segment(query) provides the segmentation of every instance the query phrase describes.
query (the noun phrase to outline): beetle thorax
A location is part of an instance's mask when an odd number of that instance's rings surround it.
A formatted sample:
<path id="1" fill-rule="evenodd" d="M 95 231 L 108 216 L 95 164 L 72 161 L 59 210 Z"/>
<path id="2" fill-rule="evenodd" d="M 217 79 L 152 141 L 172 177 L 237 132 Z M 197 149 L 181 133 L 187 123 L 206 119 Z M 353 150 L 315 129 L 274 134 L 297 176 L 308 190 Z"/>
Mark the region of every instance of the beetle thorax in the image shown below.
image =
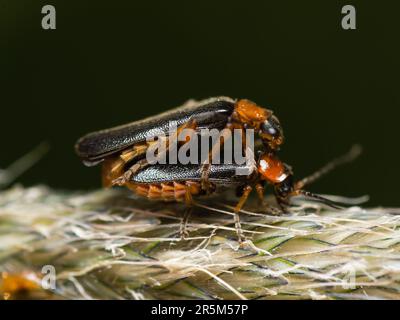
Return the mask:
<path id="1" fill-rule="evenodd" d="M 233 114 L 233 120 L 237 121 L 250 127 L 258 131 L 260 124 L 264 121 L 270 116 L 271 112 L 268 110 L 259 106 L 253 102 L 245 99 L 242 99 L 237 102 L 236 101 L 235 110 Z"/>
<path id="2" fill-rule="evenodd" d="M 261 174 L 262 178 L 273 184 L 279 183 L 285 180 L 288 175 L 284 164 L 276 157 L 271 154 L 266 154 L 261 156 L 258 165 L 258 172 Z"/>

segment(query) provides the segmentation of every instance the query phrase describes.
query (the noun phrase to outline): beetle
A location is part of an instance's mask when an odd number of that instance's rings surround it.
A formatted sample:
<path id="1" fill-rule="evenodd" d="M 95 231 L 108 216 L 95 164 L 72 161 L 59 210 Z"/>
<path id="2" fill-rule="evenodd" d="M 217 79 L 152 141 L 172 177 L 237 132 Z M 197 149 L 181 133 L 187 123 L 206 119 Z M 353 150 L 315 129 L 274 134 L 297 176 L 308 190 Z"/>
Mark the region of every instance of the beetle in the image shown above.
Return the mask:
<path id="1" fill-rule="evenodd" d="M 209 180 L 213 187 L 211 192 L 217 192 L 219 188 L 228 186 L 237 188 L 240 198 L 234 210 L 236 228 L 240 243 L 244 238 L 240 226 L 239 213 L 254 187 L 260 200 L 264 205 L 264 189 L 265 183 L 272 185 L 277 202 L 283 213 L 289 205 L 292 197 L 300 195 L 319 201 L 334 208 L 341 208 L 338 203 L 305 190 L 303 188 L 339 165 L 354 160 L 360 153 L 362 149 L 358 146 L 354 146 L 349 152 L 333 160 L 311 175 L 294 183 L 292 168 L 280 160 L 274 152 L 259 152 L 258 160 L 241 165 L 235 164 L 210 164 Z M 193 205 L 193 196 L 198 196 L 208 193 L 202 187 L 201 181 L 202 177 L 201 165 L 166 164 L 149 166 L 135 173 L 125 185 L 137 194 L 152 199 L 171 201 L 184 201 L 189 208 Z M 248 175 L 236 175 L 238 167 L 246 167 L 250 170 Z M 185 236 L 186 230 L 184 224 L 181 228 L 181 236 Z M 187 221 L 190 210 L 185 214 L 184 223 Z"/>
<path id="2" fill-rule="evenodd" d="M 151 143 L 148 138 L 154 138 L 162 134 L 168 135 L 170 123 L 175 123 L 178 129 L 176 133 L 186 128 L 200 130 L 204 128 L 211 129 L 255 129 L 266 149 L 276 152 L 284 140 L 283 131 L 278 119 L 271 110 L 261 107 L 253 102 L 245 99 L 236 100 L 228 97 L 217 97 L 204 100 L 198 102 L 191 100 L 181 106 L 161 114 L 120 126 L 87 134 L 78 140 L 75 146 L 76 152 L 85 164 L 91 166 L 103 162 L 103 184 L 107 186 L 112 185 L 123 185 L 137 172 L 146 167 L 148 163 L 144 156 Z M 202 179 L 203 187 L 211 188 L 208 182 L 209 164 L 202 165 Z M 113 166 L 109 165 L 111 159 Z M 126 165 L 132 163 L 130 167 Z M 125 168 L 122 173 L 121 168 Z"/>

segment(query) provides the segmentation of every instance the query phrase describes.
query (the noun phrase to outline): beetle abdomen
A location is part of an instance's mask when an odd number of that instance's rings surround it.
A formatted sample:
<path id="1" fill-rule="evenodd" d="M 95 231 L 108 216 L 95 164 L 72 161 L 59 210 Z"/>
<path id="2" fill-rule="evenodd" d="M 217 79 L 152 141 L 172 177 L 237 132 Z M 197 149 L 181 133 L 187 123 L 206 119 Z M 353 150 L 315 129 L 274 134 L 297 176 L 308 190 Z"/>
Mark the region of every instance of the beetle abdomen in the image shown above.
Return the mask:
<path id="1" fill-rule="evenodd" d="M 192 196 L 200 195 L 201 191 L 201 187 L 200 183 L 191 181 L 187 181 L 183 183 L 174 182 L 154 184 L 147 184 L 127 183 L 126 186 L 131 190 L 137 194 L 146 198 L 154 200 L 175 201 L 184 201 L 186 192 L 190 192 Z"/>

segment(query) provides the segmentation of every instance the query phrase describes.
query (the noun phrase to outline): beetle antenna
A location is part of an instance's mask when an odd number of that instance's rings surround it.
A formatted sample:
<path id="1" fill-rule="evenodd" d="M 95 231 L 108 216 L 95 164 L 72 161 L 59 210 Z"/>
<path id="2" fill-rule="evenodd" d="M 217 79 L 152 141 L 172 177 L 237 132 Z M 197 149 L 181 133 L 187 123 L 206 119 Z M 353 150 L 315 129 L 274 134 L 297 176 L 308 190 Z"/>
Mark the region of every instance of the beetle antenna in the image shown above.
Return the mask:
<path id="1" fill-rule="evenodd" d="M 331 161 L 314 173 L 309 176 L 302 179 L 295 183 L 295 189 L 298 190 L 309 184 L 314 182 L 324 175 L 328 173 L 338 166 L 352 161 L 356 159 L 360 155 L 362 151 L 362 147 L 357 144 L 352 146 L 352 148 L 345 154 Z"/>
<path id="2" fill-rule="evenodd" d="M 322 203 L 333 208 L 338 209 L 343 209 L 343 208 L 339 203 L 328 199 L 308 191 L 302 190 L 296 190 L 295 193 L 297 195 L 302 195 L 309 198 L 317 200 Z"/>

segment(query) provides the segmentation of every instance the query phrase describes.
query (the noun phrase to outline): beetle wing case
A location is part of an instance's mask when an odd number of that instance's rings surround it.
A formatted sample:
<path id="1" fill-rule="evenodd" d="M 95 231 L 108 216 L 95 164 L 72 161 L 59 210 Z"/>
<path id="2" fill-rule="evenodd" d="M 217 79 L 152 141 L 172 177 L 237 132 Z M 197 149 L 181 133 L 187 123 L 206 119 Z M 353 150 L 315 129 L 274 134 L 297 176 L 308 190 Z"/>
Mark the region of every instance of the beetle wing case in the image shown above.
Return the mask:
<path id="1" fill-rule="evenodd" d="M 141 184 L 151 184 L 171 182 L 176 181 L 176 182 L 185 181 L 201 181 L 202 177 L 202 164 L 189 164 L 187 165 L 177 164 L 175 165 L 159 165 L 147 167 L 137 173 L 131 178 L 131 182 Z M 241 165 L 235 164 L 210 164 L 209 181 L 218 185 L 225 184 L 223 185 L 242 184 L 249 180 L 255 171 L 256 167 L 252 163 L 251 165 L 245 164 Z M 238 169 L 242 172 L 248 172 L 248 174 L 238 174 Z"/>
<path id="2" fill-rule="evenodd" d="M 178 127 L 186 123 L 190 120 L 195 120 L 198 128 L 220 129 L 224 128 L 230 117 L 234 109 L 234 100 L 227 97 L 218 97 L 196 102 L 192 100 L 182 106 L 176 108 L 166 112 L 141 120 L 124 125 L 108 129 L 87 134 L 78 141 L 75 147 L 77 155 L 88 165 L 94 165 L 100 162 L 107 156 L 122 150 L 137 143 L 144 142 L 148 138 L 153 138 L 161 134 L 168 135 L 170 123 L 174 123 Z"/>

